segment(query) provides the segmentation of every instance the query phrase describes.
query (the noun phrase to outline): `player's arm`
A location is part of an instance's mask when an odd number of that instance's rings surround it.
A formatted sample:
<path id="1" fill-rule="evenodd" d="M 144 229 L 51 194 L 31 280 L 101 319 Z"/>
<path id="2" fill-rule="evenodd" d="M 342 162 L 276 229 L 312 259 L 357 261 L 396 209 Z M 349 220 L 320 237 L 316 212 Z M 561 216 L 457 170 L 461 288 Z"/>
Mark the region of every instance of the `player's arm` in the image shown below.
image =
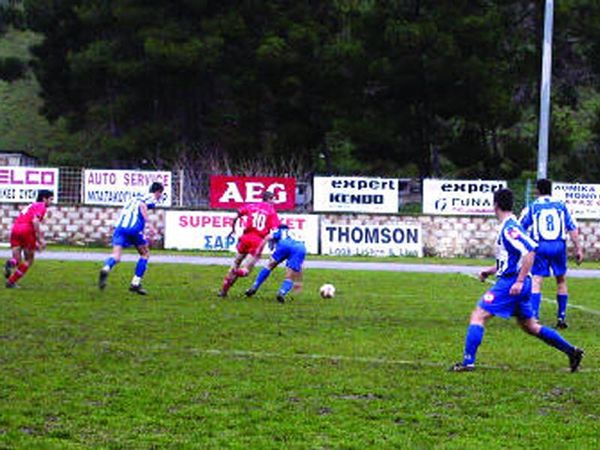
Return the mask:
<path id="1" fill-rule="evenodd" d="M 236 224 L 241 217 L 246 214 L 243 210 L 240 210 L 237 214 L 233 221 L 231 226 L 231 230 L 227 237 L 228 239 L 232 237 L 235 233 L 236 229 Z"/>
<path id="2" fill-rule="evenodd" d="M 579 236 L 579 232 L 577 228 L 569 231 L 569 234 L 574 245 L 575 249 L 575 256 L 576 262 L 578 265 L 583 261 L 584 255 L 583 249 L 581 246 Z"/>
<path id="3" fill-rule="evenodd" d="M 46 244 L 41 229 L 41 221 L 39 217 L 38 216 L 34 216 L 32 223 L 34 230 L 36 241 L 36 245 L 38 249 L 39 250 L 43 250 L 45 248 Z"/>
<path id="4" fill-rule="evenodd" d="M 480 271 L 479 276 L 480 281 L 484 281 L 490 276 L 495 274 L 497 270 L 497 269 L 496 265 L 494 265 L 486 268 Z"/>
<path id="5" fill-rule="evenodd" d="M 535 256 L 535 251 L 531 250 L 526 255 L 522 257 L 522 264 L 516 279 L 509 291 L 510 295 L 518 295 L 522 292 L 524 282 L 530 271 L 533 265 L 534 260 Z"/>
<path id="6" fill-rule="evenodd" d="M 150 222 L 149 217 L 149 210 L 148 205 L 145 204 L 147 203 L 141 202 L 139 208 L 140 213 L 144 219 L 145 222 L 148 226 L 148 231 L 150 236 L 154 236 L 156 234 L 156 230 L 153 224 Z"/>

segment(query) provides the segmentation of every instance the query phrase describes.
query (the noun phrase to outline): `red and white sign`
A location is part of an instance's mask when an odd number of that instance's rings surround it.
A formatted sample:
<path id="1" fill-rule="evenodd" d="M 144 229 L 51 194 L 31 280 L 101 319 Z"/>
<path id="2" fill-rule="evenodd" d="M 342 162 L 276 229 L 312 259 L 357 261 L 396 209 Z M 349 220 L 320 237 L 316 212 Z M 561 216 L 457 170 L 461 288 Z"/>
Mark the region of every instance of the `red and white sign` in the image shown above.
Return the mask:
<path id="1" fill-rule="evenodd" d="M 210 207 L 220 209 L 236 209 L 240 207 L 245 203 L 252 203 L 262 201 L 262 194 L 266 191 L 270 191 L 275 195 L 274 199 L 274 203 L 277 210 L 293 210 L 295 206 L 296 179 L 283 177 L 252 177 L 213 175 L 210 178 Z"/>
<path id="2" fill-rule="evenodd" d="M 59 170 L 54 168 L 24 167 L 26 166 L 7 166 L 5 167 L 0 167 L 0 202 L 13 203 L 29 203 L 35 201 L 37 196 L 38 190 L 43 189 L 54 191 L 54 202 L 58 201 Z"/>
<path id="3" fill-rule="evenodd" d="M 165 216 L 165 248 L 208 250 L 206 251 L 224 250 L 235 251 L 238 238 L 243 228 L 243 216 L 236 225 L 236 235 L 228 238 L 236 213 L 230 212 L 200 211 L 180 211 L 168 210 Z M 288 225 L 293 232 L 294 237 L 304 242 L 307 248 L 308 253 L 314 254 L 318 253 L 318 215 L 280 214 L 281 222 Z"/>
<path id="4" fill-rule="evenodd" d="M 123 205 L 129 201 L 134 196 L 140 197 L 148 194 L 150 187 L 153 182 L 159 182 L 163 184 L 164 190 L 162 197 L 157 201 L 157 206 L 170 207 L 172 202 L 172 172 L 160 171 L 111 170 L 99 170 L 91 169 L 84 171 L 83 179 L 84 189 L 84 204 L 112 205 L 115 206 Z"/>

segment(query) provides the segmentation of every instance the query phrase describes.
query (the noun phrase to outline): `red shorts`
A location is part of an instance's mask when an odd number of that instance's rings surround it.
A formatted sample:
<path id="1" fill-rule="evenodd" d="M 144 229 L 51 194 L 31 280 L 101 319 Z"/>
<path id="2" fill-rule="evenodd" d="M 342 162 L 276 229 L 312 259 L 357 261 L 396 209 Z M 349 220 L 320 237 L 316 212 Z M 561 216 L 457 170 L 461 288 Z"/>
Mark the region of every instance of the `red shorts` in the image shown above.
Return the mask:
<path id="1" fill-rule="evenodd" d="M 28 250 L 34 251 L 36 248 L 36 240 L 35 231 L 29 226 L 13 226 L 10 237 L 10 244 L 12 248 L 17 247 Z"/>
<path id="2" fill-rule="evenodd" d="M 237 248 L 238 253 L 243 254 L 249 254 L 256 257 L 261 255 L 262 251 L 264 238 L 252 233 L 248 233 L 241 236 L 238 243 Z"/>

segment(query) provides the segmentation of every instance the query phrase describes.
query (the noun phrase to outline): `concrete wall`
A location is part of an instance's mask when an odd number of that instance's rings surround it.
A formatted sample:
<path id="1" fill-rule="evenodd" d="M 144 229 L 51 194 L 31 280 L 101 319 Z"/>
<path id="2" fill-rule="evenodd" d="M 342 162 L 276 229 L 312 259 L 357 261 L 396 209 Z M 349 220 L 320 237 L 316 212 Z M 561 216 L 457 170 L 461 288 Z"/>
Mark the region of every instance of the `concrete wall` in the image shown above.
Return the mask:
<path id="1" fill-rule="evenodd" d="M 498 223 L 494 217 L 407 216 L 352 214 L 331 214 L 325 215 L 331 222 L 344 223 L 356 222 L 381 224 L 404 223 L 421 223 L 424 240 L 424 255 L 431 256 L 454 257 L 458 256 L 475 257 L 488 257 L 494 255 L 494 241 Z M 109 245 L 114 220 L 121 208 L 67 205 L 52 206 L 42 227 L 48 242 L 78 245 L 93 244 Z M 600 221 L 579 220 L 581 240 L 586 252 L 586 259 L 600 259 Z M 18 212 L 25 205 L 0 204 L 0 242 L 8 242 L 11 225 Z M 150 212 L 152 222 L 162 237 L 165 210 L 159 209 Z"/>

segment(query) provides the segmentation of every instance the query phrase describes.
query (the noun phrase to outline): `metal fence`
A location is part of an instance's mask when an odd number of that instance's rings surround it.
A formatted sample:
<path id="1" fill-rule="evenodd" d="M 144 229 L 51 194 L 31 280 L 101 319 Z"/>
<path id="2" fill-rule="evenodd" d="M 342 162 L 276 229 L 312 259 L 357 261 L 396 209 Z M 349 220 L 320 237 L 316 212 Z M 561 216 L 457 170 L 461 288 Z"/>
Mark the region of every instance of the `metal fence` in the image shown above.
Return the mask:
<path id="1" fill-rule="evenodd" d="M 172 206 L 178 208 L 208 209 L 210 200 L 210 174 L 189 170 L 172 171 Z M 63 204 L 84 204 L 83 178 L 85 169 L 74 167 L 59 167 L 59 182 L 58 203 Z M 296 187 L 296 211 L 310 211 L 312 203 L 312 180 L 299 180 Z"/>
<path id="2" fill-rule="evenodd" d="M 208 209 L 210 198 L 210 173 L 200 172 L 189 170 L 172 171 L 172 206 L 177 208 Z M 84 202 L 83 181 L 84 168 L 60 167 L 59 174 L 59 204 L 80 204 Z M 422 183 L 418 178 L 400 178 L 399 183 L 399 202 L 400 212 L 421 213 L 422 195 Z M 515 211 L 518 212 L 532 200 L 534 194 L 533 190 L 534 180 L 526 179 L 508 180 L 508 186 L 515 192 Z M 308 212 L 312 210 L 313 194 L 312 176 L 297 180 L 296 193 L 296 212 Z"/>

